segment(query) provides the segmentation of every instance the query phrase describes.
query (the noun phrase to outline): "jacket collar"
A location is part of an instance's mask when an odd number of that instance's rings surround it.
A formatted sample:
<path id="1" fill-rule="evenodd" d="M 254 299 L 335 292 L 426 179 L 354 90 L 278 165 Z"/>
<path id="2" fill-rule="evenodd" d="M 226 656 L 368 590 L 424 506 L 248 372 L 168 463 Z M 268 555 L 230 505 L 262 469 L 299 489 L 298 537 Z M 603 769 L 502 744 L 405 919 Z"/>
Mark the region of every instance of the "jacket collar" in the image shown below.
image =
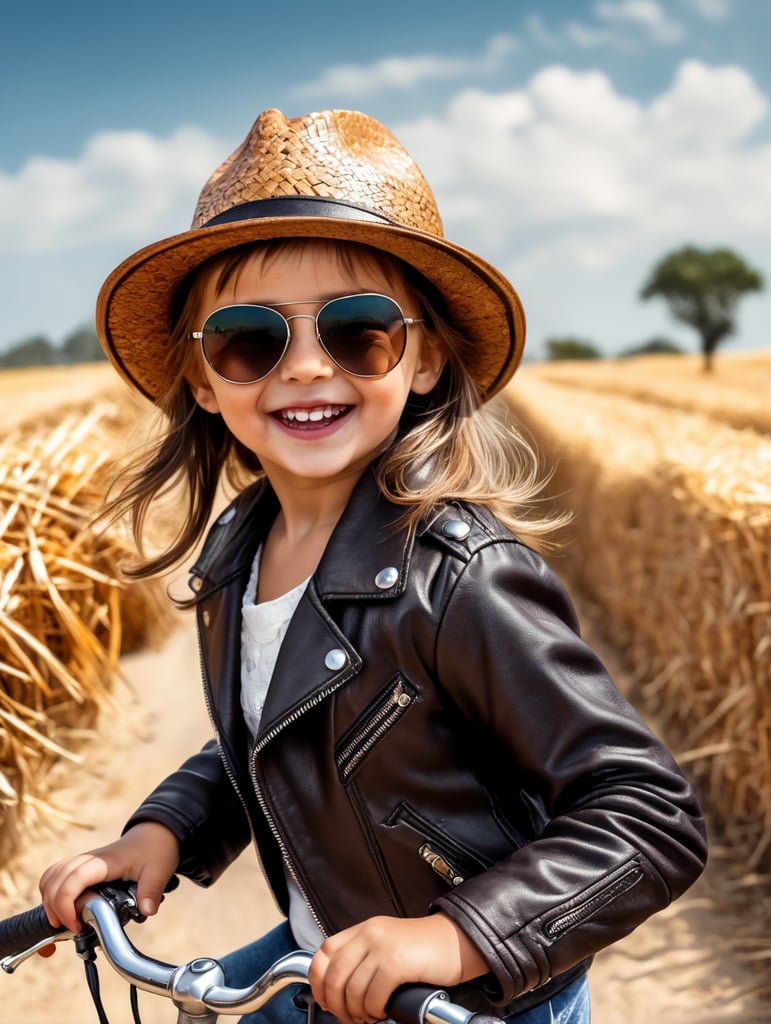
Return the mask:
<path id="1" fill-rule="evenodd" d="M 400 522 L 404 510 L 382 497 L 372 470 L 367 470 L 359 481 L 329 541 L 315 575 L 316 588 L 321 600 L 386 598 L 399 596 L 405 590 L 414 537 Z M 199 598 L 249 570 L 258 546 L 263 541 L 278 510 L 275 494 L 267 484 L 260 483 L 246 490 L 215 520 L 204 547 L 191 572 L 191 585 Z"/>
<path id="2" fill-rule="evenodd" d="M 383 498 L 371 469 L 363 475 L 353 492 L 348 504 L 329 541 L 316 573 L 316 586 L 321 599 L 364 599 L 395 597 L 404 592 L 414 536 L 399 522 L 404 510 Z"/>

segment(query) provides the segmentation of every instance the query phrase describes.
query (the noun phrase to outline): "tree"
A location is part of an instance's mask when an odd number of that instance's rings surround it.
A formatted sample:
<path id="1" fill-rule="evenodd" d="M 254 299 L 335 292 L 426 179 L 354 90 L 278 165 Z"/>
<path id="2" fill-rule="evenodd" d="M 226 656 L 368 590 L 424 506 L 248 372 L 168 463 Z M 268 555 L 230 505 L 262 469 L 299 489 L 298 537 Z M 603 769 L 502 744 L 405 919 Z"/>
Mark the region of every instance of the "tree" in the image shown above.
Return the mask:
<path id="1" fill-rule="evenodd" d="M 46 366 L 55 365 L 57 361 L 57 351 L 47 338 L 41 335 L 36 335 L 21 341 L 11 349 L 0 356 L 0 366 L 4 368 L 16 368 L 32 366 Z"/>
<path id="2" fill-rule="evenodd" d="M 668 303 L 671 314 L 677 319 L 695 328 L 700 335 L 705 370 L 711 370 L 714 352 L 724 339 L 735 332 L 737 307 L 740 299 L 748 292 L 762 290 L 764 286 L 763 276 L 730 249 L 703 250 L 693 246 L 686 246 L 665 256 L 653 269 L 640 294 L 643 301 L 659 295 Z"/>
<path id="3" fill-rule="evenodd" d="M 46 336 L 38 335 L 25 339 L 0 354 L 0 368 L 13 368 L 39 366 L 65 365 L 99 361 L 107 358 L 100 345 L 95 330 L 91 327 L 82 327 L 73 331 L 61 345 L 53 345 Z"/>
<path id="4" fill-rule="evenodd" d="M 61 348 L 61 361 L 65 363 L 79 363 L 100 361 L 107 359 L 99 343 L 97 335 L 94 329 L 90 327 L 81 327 L 72 332 L 65 340 Z"/>
<path id="5" fill-rule="evenodd" d="M 601 353 L 594 345 L 587 341 L 573 337 L 557 337 L 546 340 L 547 358 L 551 360 L 596 359 L 601 358 Z"/>
<path id="6" fill-rule="evenodd" d="M 620 353 L 620 357 L 630 357 L 642 355 L 682 354 L 682 349 L 669 339 L 665 337 L 657 336 L 649 339 L 649 340 L 624 350 Z"/>

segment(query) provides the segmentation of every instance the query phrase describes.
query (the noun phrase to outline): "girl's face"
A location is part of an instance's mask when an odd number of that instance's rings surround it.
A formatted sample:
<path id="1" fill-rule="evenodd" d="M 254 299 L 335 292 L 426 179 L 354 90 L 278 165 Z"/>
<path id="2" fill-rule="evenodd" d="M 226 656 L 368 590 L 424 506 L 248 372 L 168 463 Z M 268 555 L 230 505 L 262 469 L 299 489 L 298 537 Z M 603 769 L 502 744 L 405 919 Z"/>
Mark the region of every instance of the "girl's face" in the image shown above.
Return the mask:
<path id="1" fill-rule="evenodd" d="M 422 324 L 409 325 L 405 352 L 399 364 L 384 376 L 373 378 L 354 377 L 337 366 L 318 343 L 313 318 L 290 319 L 290 343 L 280 363 L 264 379 L 246 385 L 226 382 L 200 357 L 189 379 L 197 403 L 207 411 L 221 414 L 232 434 L 257 457 L 274 488 L 315 488 L 326 482 L 355 479 L 393 439 L 410 391 L 426 394 L 436 385 L 446 358 L 441 347 L 426 342 Z M 407 317 L 420 317 L 418 303 L 403 281 L 396 281 L 365 253 L 352 248 L 345 266 L 336 246 L 320 241 L 282 251 L 267 260 L 258 249 L 220 289 L 214 272 L 204 281 L 196 318 L 200 326 L 212 311 L 227 305 L 255 303 L 274 306 L 287 317 L 317 313 L 323 303 L 335 297 L 372 291 L 394 298 Z"/>

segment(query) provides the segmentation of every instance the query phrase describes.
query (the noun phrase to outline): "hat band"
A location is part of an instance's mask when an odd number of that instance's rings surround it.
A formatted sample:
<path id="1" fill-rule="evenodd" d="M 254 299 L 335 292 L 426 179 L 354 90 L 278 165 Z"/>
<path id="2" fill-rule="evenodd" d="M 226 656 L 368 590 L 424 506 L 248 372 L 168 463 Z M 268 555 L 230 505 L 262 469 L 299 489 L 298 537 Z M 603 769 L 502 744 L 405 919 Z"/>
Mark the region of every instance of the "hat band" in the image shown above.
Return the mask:
<path id="1" fill-rule="evenodd" d="M 371 210 L 342 201 L 318 196 L 291 196 L 280 196 L 238 204 L 208 220 L 201 227 L 206 228 L 217 225 L 246 220 L 273 217 L 323 217 L 390 224 L 395 222 Z"/>

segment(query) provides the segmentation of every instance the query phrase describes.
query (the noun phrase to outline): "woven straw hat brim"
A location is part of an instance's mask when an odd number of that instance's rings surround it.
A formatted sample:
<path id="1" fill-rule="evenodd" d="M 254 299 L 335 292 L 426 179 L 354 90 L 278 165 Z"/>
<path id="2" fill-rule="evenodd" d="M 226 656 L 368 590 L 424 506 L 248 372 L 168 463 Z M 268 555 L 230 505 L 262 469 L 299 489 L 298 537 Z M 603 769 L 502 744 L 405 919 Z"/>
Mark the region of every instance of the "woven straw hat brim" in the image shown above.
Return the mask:
<path id="1" fill-rule="evenodd" d="M 157 402 L 173 382 L 166 360 L 170 337 L 172 305 L 175 293 L 188 274 L 210 257 L 243 243 L 281 238 L 314 238 L 363 243 L 396 256 L 422 273 L 442 294 L 455 325 L 471 343 L 466 366 L 486 402 L 508 382 L 521 360 L 525 335 L 525 316 L 519 297 L 505 276 L 477 255 L 437 235 L 406 227 L 332 218 L 299 216 L 251 219 L 190 230 L 152 244 L 135 253 L 114 270 L 102 286 L 97 300 L 96 327 L 103 347 L 122 377 L 150 399 Z"/>

